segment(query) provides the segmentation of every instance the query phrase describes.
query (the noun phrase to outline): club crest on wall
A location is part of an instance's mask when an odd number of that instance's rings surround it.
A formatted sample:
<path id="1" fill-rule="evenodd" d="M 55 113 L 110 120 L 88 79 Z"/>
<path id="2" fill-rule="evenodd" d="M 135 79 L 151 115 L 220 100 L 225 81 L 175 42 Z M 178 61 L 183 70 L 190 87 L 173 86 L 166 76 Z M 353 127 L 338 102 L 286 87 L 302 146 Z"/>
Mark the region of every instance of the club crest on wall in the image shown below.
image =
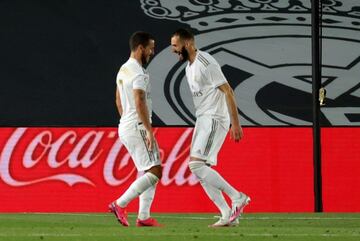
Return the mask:
<path id="1" fill-rule="evenodd" d="M 176 21 L 192 29 L 196 36 L 197 47 L 212 54 L 218 61 L 235 92 L 242 124 L 250 126 L 267 126 L 312 125 L 311 103 L 312 99 L 311 54 L 311 0 L 234 0 L 193 0 L 177 1 L 155 0 L 141 0 L 141 6 L 145 14 L 150 17 L 167 21 Z M 352 0 L 323 0 L 322 35 L 322 55 L 323 73 L 322 84 L 327 89 L 326 105 L 321 108 L 322 124 L 330 126 L 343 125 L 360 125 L 360 55 L 360 2 Z M 157 116 L 167 125 L 193 125 L 195 121 L 192 99 L 185 78 L 185 64 L 179 63 L 169 47 L 157 54 L 148 67 L 152 77 L 153 109 Z"/>

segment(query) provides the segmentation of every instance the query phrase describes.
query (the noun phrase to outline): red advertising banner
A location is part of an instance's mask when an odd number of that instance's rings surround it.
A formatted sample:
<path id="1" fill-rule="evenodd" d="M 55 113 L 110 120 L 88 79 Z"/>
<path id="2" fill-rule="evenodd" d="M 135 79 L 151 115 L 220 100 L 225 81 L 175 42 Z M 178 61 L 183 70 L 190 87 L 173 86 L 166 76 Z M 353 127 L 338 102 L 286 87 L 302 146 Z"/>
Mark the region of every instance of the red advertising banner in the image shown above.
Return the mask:
<path id="1" fill-rule="evenodd" d="M 323 199 L 324 212 L 360 212 L 360 132 L 360 128 L 353 128 L 348 127 L 344 128 L 322 128 L 322 155 Z"/>
<path id="2" fill-rule="evenodd" d="M 138 174 L 127 151 L 117 137 L 117 128 L 0 128 L 0 212 L 98 212 L 107 211 L 107 205 L 125 191 Z M 254 128 L 244 128 L 244 139 L 237 144 L 227 138 L 219 156 L 219 165 L 215 168 L 234 186 L 252 197 L 252 202 L 246 210 L 250 212 L 312 212 L 314 203 L 313 193 L 312 128 Z M 181 128 L 167 127 L 156 129 L 156 137 L 159 143 L 163 165 L 163 176 L 158 186 L 152 211 L 159 212 L 215 212 L 216 208 L 206 196 L 196 178 L 189 171 L 187 167 L 192 132 L 192 128 Z M 130 212 L 137 211 L 137 202 L 132 202 L 129 207 Z M 353 208 L 359 208 L 352 206 L 347 209 Z"/>

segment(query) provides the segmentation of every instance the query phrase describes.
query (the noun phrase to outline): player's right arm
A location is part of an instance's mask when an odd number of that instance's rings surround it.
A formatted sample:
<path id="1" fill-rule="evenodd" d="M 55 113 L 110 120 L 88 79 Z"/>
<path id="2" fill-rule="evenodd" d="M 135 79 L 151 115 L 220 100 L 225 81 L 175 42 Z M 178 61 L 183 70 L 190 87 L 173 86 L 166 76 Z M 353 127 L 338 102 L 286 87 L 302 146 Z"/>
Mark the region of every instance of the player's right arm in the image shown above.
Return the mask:
<path id="1" fill-rule="evenodd" d="M 146 101 L 146 93 L 144 90 L 138 89 L 133 89 L 133 91 L 135 102 L 136 109 L 138 116 L 146 130 L 147 134 L 147 143 L 149 150 L 152 150 L 155 141 L 150 120 L 147 106 Z"/>
<path id="2" fill-rule="evenodd" d="M 229 113 L 231 124 L 231 126 L 230 137 L 237 142 L 243 137 L 243 130 L 242 130 L 238 116 L 237 105 L 233 90 L 229 84 L 228 83 L 223 73 L 219 64 L 212 64 L 207 67 L 207 69 L 208 73 L 211 80 L 215 87 L 217 88 L 224 93 Z"/>
<path id="3" fill-rule="evenodd" d="M 217 87 L 225 94 L 226 102 L 228 109 L 231 122 L 231 128 L 230 137 L 237 142 L 243 137 L 243 130 L 242 130 L 238 116 L 236 100 L 235 99 L 234 92 L 230 85 L 227 83 L 225 83 Z"/>
<path id="4" fill-rule="evenodd" d="M 116 89 L 116 96 L 115 94 L 116 98 L 115 99 L 118 112 L 121 117 L 123 112 L 123 111 L 121 103 L 120 94 L 118 87 Z"/>

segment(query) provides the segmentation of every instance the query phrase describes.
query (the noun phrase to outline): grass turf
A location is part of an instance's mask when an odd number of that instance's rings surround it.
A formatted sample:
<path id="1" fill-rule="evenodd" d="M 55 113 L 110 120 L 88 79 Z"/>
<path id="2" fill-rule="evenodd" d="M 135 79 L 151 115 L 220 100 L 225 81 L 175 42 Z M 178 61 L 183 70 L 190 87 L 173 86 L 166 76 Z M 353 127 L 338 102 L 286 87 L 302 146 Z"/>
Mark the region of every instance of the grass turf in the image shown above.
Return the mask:
<path id="1" fill-rule="evenodd" d="M 87 214 L 81 213 L 31 213 L 11 214 L 1 213 L 0 218 L 0 240 L 9 241 L 38 240 L 82 240 L 86 241 L 97 240 L 114 240 L 119 241 L 154 240 L 159 241 L 186 240 L 207 241 L 256 240 L 297 240 L 301 241 L 316 240 L 360 240 L 360 213 L 305 213 L 291 214 L 287 213 L 277 214 L 270 213 L 258 214 L 245 214 L 238 227 L 218 228 L 208 228 L 208 225 L 218 220 L 211 214 L 152 214 L 166 227 L 158 228 L 147 227 L 143 228 L 135 227 L 135 214 L 129 215 L 129 220 L 132 226 L 127 228 L 120 226 L 112 214 L 98 213 Z"/>

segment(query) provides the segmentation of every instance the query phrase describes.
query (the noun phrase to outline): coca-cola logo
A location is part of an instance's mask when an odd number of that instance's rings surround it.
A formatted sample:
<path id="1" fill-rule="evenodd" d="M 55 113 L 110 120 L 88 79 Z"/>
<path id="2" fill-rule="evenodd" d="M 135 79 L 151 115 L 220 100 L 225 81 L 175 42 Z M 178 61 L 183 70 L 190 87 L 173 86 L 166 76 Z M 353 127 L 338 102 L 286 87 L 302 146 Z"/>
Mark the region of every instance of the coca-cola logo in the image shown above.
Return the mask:
<path id="1" fill-rule="evenodd" d="M 79 132 L 81 128 L 70 130 L 63 128 L 58 129 L 56 128 L 15 128 L 5 140 L 4 145 L 0 153 L 0 180 L 10 186 L 17 187 L 34 185 L 38 183 L 53 181 L 60 181 L 70 186 L 77 184 L 84 184 L 92 186 L 97 186 L 96 180 L 92 177 L 96 171 L 96 175 L 102 175 L 104 182 L 110 186 L 119 186 L 140 173 L 136 174 L 136 170 L 130 156 L 117 136 L 116 129 L 110 128 L 97 128 Z M 160 183 L 165 186 L 169 185 L 173 183 L 178 186 L 185 185 L 196 185 L 198 181 L 195 176 L 188 171 L 187 164 L 189 157 L 189 146 L 192 130 L 191 128 L 184 128 L 177 135 L 173 145 L 165 149 L 161 147 L 162 135 L 166 130 L 154 130 L 160 145 L 160 152 L 163 165 L 163 175 Z M 36 166 L 42 165 L 47 170 L 40 173 L 36 173 Z M 27 174 L 19 176 L 16 172 L 20 169 Z M 127 173 L 123 173 L 120 176 L 115 174 L 125 169 Z M 102 168 L 91 168 L 97 165 Z M 167 139 L 169 136 L 163 134 Z M 79 168 L 82 172 L 78 172 Z"/>

